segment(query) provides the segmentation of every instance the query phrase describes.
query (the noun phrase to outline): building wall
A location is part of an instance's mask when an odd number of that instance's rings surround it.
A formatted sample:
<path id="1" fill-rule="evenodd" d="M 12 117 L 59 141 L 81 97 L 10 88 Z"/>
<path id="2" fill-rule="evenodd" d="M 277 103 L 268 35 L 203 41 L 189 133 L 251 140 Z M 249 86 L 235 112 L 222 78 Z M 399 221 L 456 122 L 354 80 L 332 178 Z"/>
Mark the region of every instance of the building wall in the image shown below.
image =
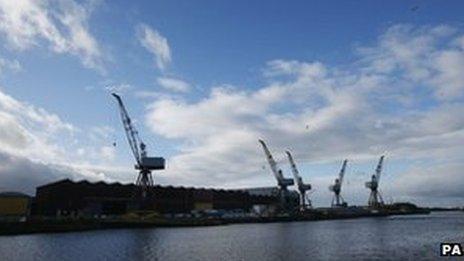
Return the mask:
<path id="1" fill-rule="evenodd" d="M 191 213 L 192 210 L 231 210 L 240 209 L 246 211 L 251 210 L 252 206 L 258 204 L 272 204 L 276 201 L 275 197 L 269 196 L 252 196 L 248 193 L 244 191 L 221 190 L 211 189 L 200 189 L 168 186 L 164 187 L 158 186 L 153 187 L 149 194 L 151 196 L 149 200 L 137 201 L 136 192 L 138 188 L 134 185 L 108 184 L 102 182 L 96 183 L 90 183 L 86 181 L 78 182 L 73 182 L 69 180 L 64 180 L 45 185 L 37 188 L 36 198 L 37 214 L 45 216 L 68 215 L 83 215 L 90 216 L 102 214 L 109 215 L 118 215 L 125 211 L 129 211 L 129 205 L 137 205 L 137 203 L 143 203 L 143 209 L 156 211 L 160 213 Z"/>
<path id="2" fill-rule="evenodd" d="M 20 197 L 10 197 L 4 198 L 0 197 L 0 216 L 26 216 L 28 213 L 29 200 L 28 198 Z"/>
<path id="3" fill-rule="evenodd" d="M 55 216 L 59 213 L 61 215 L 81 215 L 88 214 L 89 211 L 95 214 L 112 214 L 110 209 L 121 209 L 121 206 L 113 206 L 118 202 L 130 199 L 133 195 L 135 186 L 116 184 L 107 184 L 102 182 L 96 183 L 90 183 L 86 181 L 78 182 L 73 182 L 69 180 L 64 180 L 39 187 L 36 189 L 36 214 L 44 216 Z"/>

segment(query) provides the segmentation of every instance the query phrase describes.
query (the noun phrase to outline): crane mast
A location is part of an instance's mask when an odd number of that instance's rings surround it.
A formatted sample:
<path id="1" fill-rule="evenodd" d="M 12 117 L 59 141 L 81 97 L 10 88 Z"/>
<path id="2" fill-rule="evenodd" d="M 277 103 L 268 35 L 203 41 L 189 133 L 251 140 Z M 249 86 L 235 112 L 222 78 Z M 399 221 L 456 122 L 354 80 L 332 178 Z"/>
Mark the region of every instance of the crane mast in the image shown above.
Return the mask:
<path id="1" fill-rule="evenodd" d="M 144 144 L 140 140 L 138 133 L 134 126 L 132 125 L 131 120 L 126 109 L 120 96 L 114 93 L 112 95 L 116 98 L 120 110 L 120 114 L 125 132 L 129 145 L 138 165 L 140 165 L 141 161 L 141 157 L 138 146 Z"/>
<path id="2" fill-rule="evenodd" d="M 311 207 L 311 201 L 308 197 L 307 201 L 308 201 L 306 204 L 306 192 L 312 189 L 310 184 L 305 184 L 302 179 L 300 175 L 290 151 L 286 151 L 287 156 L 289 160 L 294 178 L 295 182 L 297 185 L 298 191 L 300 195 L 300 207 L 303 211 L 306 207 Z"/>
<path id="3" fill-rule="evenodd" d="M 345 206 L 347 205 L 342 196 L 341 195 L 341 189 L 344 176 L 348 160 L 345 159 L 343 162 L 341 170 L 340 170 L 338 178 L 336 178 L 334 184 L 330 186 L 329 185 L 329 190 L 335 193 L 331 203 L 332 207 L 336 207 Z"/>
<path id="4" fill-rule="evenodd" d="M 289 160 L 291 166 L 293 177 L 294 175 L 294 179 L 298 186 L 303 185 L 302 179 L 297 168 L 292 156 L 290 152 L 288 151 L 286 151 L 287 156 Z"/>
<path id="5" fill-rule="evenodd" d="M 376 208 L 382 206 L 384 203 L 383 199 L 381 195 L 378 190 L 379 183 L 382 170 L 383 166 L 384 156 L 383 154 L 380 158 L 374 173 L 371 177 L 371 181 L 365 183 L 366 188 L 369 188 L 371 191 L 368 202 L 368 206 L 371 207 Z"/>
<path id="6" fill-rule="evenodd" d="M 383 166 L 384 155 L 382 155 L 379 160 L 378 164 L 376 168 L 376 178 L 378 182 L 380 179 L 380 177 Z"/>
<path id="7" fill-rule="evenodd" d="M 288 179 L 284 177 L 282 172 L 278 167 L 276 162 L 272 156 L 272 155 L 264 141 L 260 139 L 259 142 L 262 146 L 268 162 L 274 175 L 276 179 L 278 184 L 279 190 L 280 203 L 282 210 L 287 211 L 288 211 L 292 208 L 290 196 L 287 187 L 293 185 L 294 183 L 293 179 Z"/>
<path id="8" fill-rule="evenodd" d="M 279 186 L 283 189 L 285 189 L 289 186 L 293 185 L 294 183 L 292 179 L 288 179 L 284 178 L 282 171 L 278 168 L 277 164 L 267 146 L 264 141 L 260 139 L 259 141 L 262 146 L 268 162 L 275 177 L 277 181 Z"/>
<path id="9" fill-rule="evenodd" d="M 119 107 L 120 113 L 121 118 L 127 139 L 132 152 L 136 162 L 135 169 L 139 170 L 139 174 L 136 180 L 136 185 L 142 188 L 142 197 L 145 198 L 150 187 L 152 187 L 154 183 L 151 171 L 156 170 L 165 169 L 165 162 L 164 158 L 160 157 L 147 157 L 146 146 L 141 140 L 138 134 L 138 132 L 133 125 L 128 113 L 125 107 L 121 97 L 116 93 L 112 93 L 112 95 L 117 101 Z"/>
<path id="10" fill-rule="evenodd" d="M 342 184 L 345 173 L 347 162 L 346 158 L 343 162 L 342 167 L 339 174 L 339 181 L 341 187 L 341 183 Z"/>

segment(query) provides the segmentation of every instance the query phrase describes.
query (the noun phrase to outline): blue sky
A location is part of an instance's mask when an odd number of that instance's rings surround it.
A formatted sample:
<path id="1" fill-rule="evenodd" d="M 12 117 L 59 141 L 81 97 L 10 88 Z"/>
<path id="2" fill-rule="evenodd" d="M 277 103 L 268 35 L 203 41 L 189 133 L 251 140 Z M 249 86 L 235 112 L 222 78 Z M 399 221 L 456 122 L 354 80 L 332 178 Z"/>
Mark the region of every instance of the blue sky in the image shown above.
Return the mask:
<path id="1" fill-rule="evenodd" d="M 359 205 L 367 199 L 367 190 L 361 186 L 374 169 L 378 157 L 386 152 L 384 193 L 396 200 L 410 200 L 425 204 L 464 204 L 462 189 L 462 146 L 464 142 L 464 120 L 460 112 L 463 108 L 464 79 L 459 73 L 464 67 L 463 3 L 459 1 L 389 1 L 385 3 L 370 1 L 294 1 L 287 3 L 276 1 L 257 2 L 243 1 L 115 1 L 27 0 L 14 2 L 0 0 L 0 127 L 0 164 L 10 167 L 0 168 L 0 190 L 22 190 L 31 192 L 35 186 L 63 177 L 83 179 L 130 182 L 134 180 L 133 161 L 123 133 L 116 105 L 109 92 L 120 92 L 151 154 L 166 156 L 169 168 L 155 177 L 162 184 L 217 187 L 269 186 L 274 184 L 257 141 L 264 138 L 290 176 L 283 151 L 291 148 L 306 180 L 313 183 L 315 202 L 323 206 L 331 198 L 327 188 L 345 157 L 351 161 L 346 198 Z M 15 173 L 26 170 L 36 173 L 18 177 Z"/>

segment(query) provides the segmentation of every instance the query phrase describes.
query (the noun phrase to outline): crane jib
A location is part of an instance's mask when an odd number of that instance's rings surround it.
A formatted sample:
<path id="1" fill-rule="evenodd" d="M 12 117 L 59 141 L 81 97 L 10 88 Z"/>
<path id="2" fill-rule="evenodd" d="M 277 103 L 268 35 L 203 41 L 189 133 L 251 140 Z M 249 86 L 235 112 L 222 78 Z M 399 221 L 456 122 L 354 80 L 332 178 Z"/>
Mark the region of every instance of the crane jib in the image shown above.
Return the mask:
<path id="1" fill-rule="evenodd" d="M 145 146 L 138 135 L 138 132 L 132 124 L 128 113 L 126 109 L 120 96 L 115 93 L 111 93 L 116 99 L 118 103 L 121 117 L 127 139 L 130 147 L 137 163 L 136 168 L 150 170 L 165 169 L 165 162 L 164 158 L 160 157 L 147 157 L 146 155 Z"/>
<path id="2" fill-rule="evenodd" d="M 300 175 L 295 162 L 292 155 L 291 155 L 290 151 L 286 151 L 291 167 L 295 182 L 297 185 L 299 190 L 305 191 L 311 189 L 311 185 L 310 184 L 306 184 L 304 183 L 302 178 Z"/>
<path id="3" fill-rule="evenodd" d="M 264 141 L 260 139 L 259 142 L 262 146 L 268 162 L 271 168 L 272 172 L 280 185 L 285 186 L 293 185 L 293 180 L 291 180 L 285 179 L 281 171 L 281 170 L 278 169 L 277 164 L 268 148 Z"/>
<path id="4" fill-rule="evenodd" d="M 382 170 L 384 157 L 386 156 L 382 155 L 379 160 L 378 164 L 376 168 L 376 171 L 375 176 L 377 181 L 379 181 Z"/>

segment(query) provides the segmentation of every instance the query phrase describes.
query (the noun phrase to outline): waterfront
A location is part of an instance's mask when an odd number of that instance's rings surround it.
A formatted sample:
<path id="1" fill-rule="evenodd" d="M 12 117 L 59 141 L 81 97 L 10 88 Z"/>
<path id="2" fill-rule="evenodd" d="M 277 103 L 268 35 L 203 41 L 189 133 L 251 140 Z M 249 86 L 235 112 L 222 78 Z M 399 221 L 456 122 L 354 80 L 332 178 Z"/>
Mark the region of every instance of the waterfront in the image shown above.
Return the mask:
<path id="1" fill-rule="evenodd" d="M 380 260 L 419 259 L 432 260 L 437 258 L 440 242 L 464 242 L 464 212 L 435 212 L 429 215 L 398 216 L 310 222 L 277 223 L 261 224 L 242 224 L 208 227 L 106 230 L 69 233 L 4 236 L 0 236 L 0 255 L 3 260 L 311 260 L 371 260 L 375 259 Z"/>

